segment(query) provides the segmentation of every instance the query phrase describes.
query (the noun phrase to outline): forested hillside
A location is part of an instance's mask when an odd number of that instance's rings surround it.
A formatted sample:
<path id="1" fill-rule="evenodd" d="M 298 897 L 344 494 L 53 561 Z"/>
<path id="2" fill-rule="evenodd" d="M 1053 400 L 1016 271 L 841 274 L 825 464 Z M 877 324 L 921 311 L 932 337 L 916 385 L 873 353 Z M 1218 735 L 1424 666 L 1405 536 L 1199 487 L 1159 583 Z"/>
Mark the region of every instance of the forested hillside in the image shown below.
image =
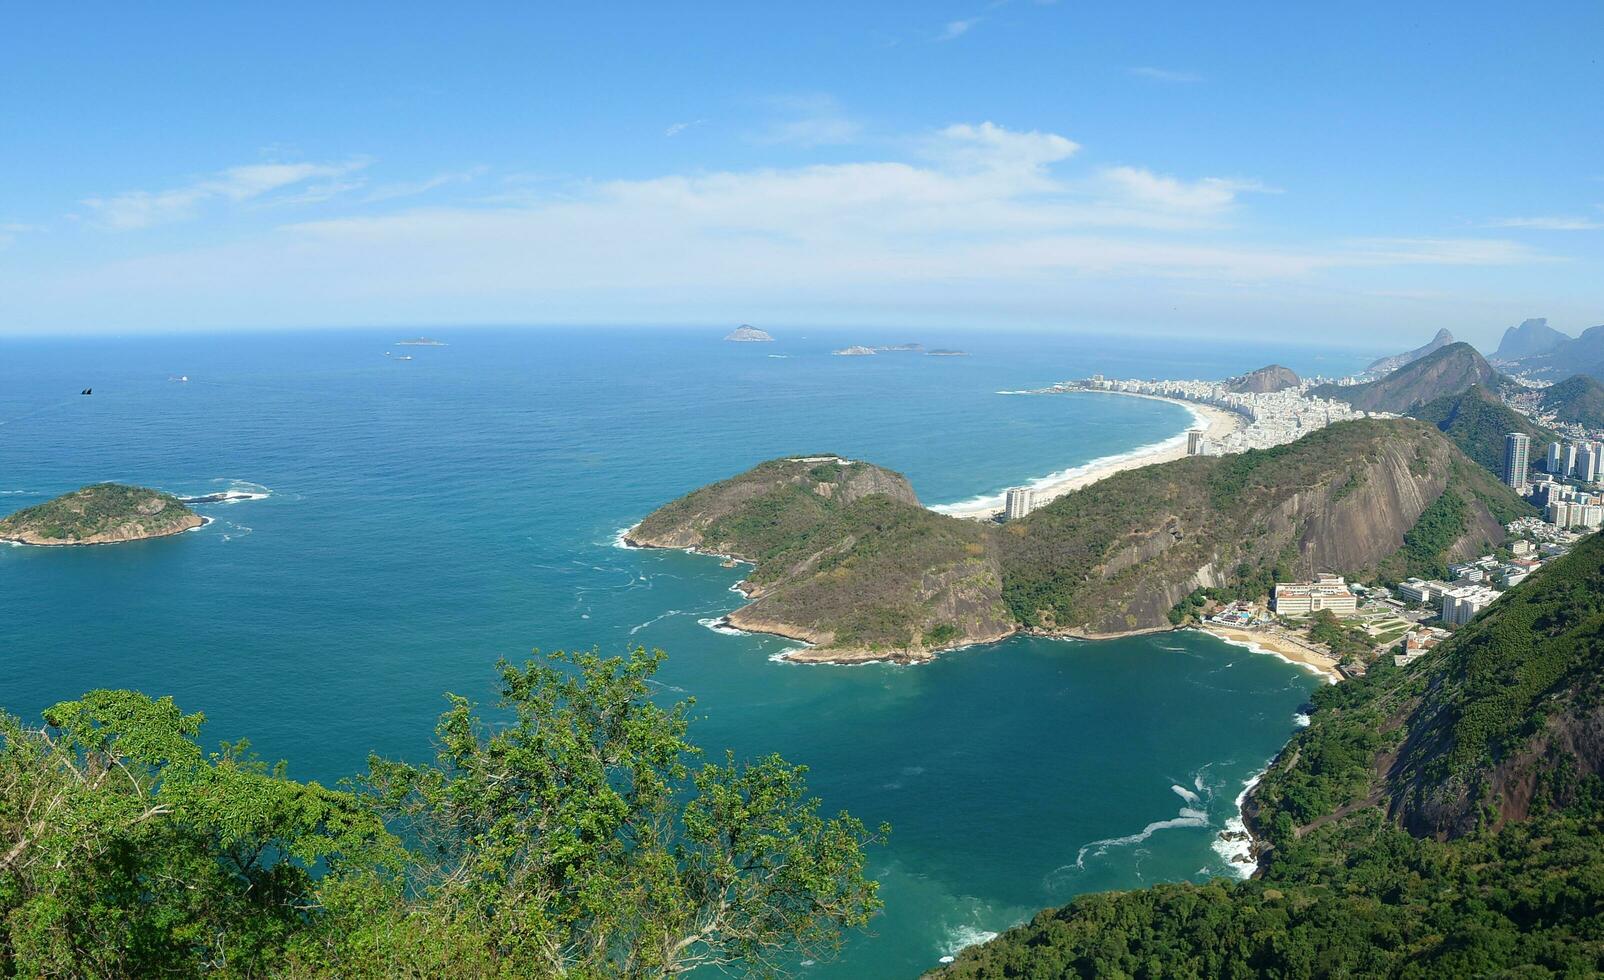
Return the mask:
<path id="1" fill-rule="evenodd" d="M 1318 691 L 1311 725 L 1289 742 L 1250 799 L 1249 812 L 1263 845 L 1263 875 L 1251 881 L 1181 884 L 1083 897 L 961 955 L 936 975 L 946 978 L 1357 976 L 1590 976 L 1604 968 L 1604 721 L 1604 544 L 1596 534 L 1511 592 L 1440 648 L 1406 669 L 1380 665 L 1364 678 Z"/>

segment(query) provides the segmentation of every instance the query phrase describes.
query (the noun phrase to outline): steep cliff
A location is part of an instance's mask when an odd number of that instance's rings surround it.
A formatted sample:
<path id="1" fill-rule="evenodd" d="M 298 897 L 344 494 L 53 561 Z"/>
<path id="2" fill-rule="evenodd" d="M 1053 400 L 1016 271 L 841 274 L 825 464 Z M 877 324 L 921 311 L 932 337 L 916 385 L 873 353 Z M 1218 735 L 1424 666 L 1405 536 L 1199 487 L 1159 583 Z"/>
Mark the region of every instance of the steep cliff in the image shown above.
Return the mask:
<path id="1" fill-rule="evenodd" d="M 1513 362 L 1521 358 L 1548 352 L 1573 339 L 1569 336 L 1550 327 L 1546 318 L 1531 318 L 1518 325 L 1507 328 L 1492 359 L 1501 362 Z"/>

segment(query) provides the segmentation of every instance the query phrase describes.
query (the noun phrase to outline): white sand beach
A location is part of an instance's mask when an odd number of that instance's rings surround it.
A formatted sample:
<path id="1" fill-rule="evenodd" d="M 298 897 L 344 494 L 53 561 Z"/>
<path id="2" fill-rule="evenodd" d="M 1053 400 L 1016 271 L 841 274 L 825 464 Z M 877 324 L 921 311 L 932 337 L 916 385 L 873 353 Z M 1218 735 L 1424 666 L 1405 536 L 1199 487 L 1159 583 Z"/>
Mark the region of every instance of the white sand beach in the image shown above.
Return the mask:
<path id="1" fill-rule="evenodd" d="M 1107 478 L 1119 472 L 1182 458 L 1187 455 L 1187 434 L 1183 432 L 1168 440 L 1124 454 L 1096 460 L 1082 466 L 1056 473 L 1033 484 L 1036 507 Z M 1195 419 L 1194 428 L 1203 428 L 1209 442 L 1216 442 L 1247 425 L 1247 420 L 1236 413 L 1192 402 L 1149 395 L 1123 392 L 1095 392 L 1126 397 L 1139 397 L 1172 402 L 1188 410 Z M 965 519 L 991 520 L 1002 512 L 999 495 L 976 502 L 933 506 L 931 510 Z"/>

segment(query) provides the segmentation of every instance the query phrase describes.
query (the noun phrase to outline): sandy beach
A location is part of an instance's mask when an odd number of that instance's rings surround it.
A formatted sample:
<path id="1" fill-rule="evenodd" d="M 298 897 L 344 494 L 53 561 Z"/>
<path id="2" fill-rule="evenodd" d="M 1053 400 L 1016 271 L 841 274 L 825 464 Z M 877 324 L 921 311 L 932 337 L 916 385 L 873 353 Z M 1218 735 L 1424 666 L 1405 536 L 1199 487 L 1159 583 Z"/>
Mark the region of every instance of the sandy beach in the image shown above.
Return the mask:
<path id="1" fill-rule="evenodd" d="M 1322 673 L 1333 684 L 1341 679 L 1336 660 L 1313 647 L 1277 630 L 1244 629 L 1228 627 L 1213 623 L 1205 623 L 1199 628 L 1229 642 L 1246 646 L 1259 652 L 1267 652 Z"/>
<path id="2" fill-rule="evenodd" d="M 1098 460 L 1053 476 L 1034 484 L 1034 506 L 1039 507 L 1063 495 L 1090 485 L 1122 471 L 1183 458 L 1187 453 L 1187 434 L 1183 432 L 1168 440 L 1129 453 Z M 1216 442 L 1246 426 L 1248 420 L 1235 413 L 1202 404 L 1150 395 L 1122 392 L 1092 392 L 1127 397 L 1139 397 L 1171 402 L 1188 410 L 1195 419 L 1194 427 L 1202 427 L 1208 440 Z M 941 505 L 930 508 L 941 513 L 966 519 L 991 520 L 1003 511 L 1000 505 L 989 503 L 981 506 Z"/>

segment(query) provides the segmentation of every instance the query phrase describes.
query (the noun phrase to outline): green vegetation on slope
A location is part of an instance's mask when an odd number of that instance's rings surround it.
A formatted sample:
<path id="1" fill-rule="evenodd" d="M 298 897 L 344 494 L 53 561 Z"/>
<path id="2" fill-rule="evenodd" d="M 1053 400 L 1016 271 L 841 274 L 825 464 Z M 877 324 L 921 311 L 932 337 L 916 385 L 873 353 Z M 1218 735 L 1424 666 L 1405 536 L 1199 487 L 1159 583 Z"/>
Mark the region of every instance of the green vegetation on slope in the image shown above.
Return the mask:
<path id="1" fill-rule="evenodd" d="M 112 537 L 134 538 L 161 535 L 198 524 L 200 519 L 174 496 L 155 490 L 112 483 L 103 483 L 89 486 L 38 505 L 18 511 L 0 521 L 0 538 L 38 539 L 43 542 L 70 543 Z"/>
<path id="2" fill-rule="evenodd" d="M 1443 396 L 1415 409 L 1410 415 L 1436 425 L 1471 459 L 1500 478 L 1503 472 L 1506 437 L 1509 432 L 1522 432 L 1532 438 L 1534 448 L 1552 440 L 1555 434 L 1534 424 L 1524 416 L 1505 405 L 1496 393 L 1481 385 L 1476 385 L 1462 393 Z"/>
<path id="3" fill-rule="evenodd" d="M 1557 383 L 1544 391 L 1541 404 L 1543 409 L 1554 414 L 1559 421 L 1578 424 L 1590 429 L 1604 428 L 1604 385 L 1589 375 L 1579 374 Z"/>
<path id="4" fill-rule="evenodd" d="M 368 775 L 343 792 L 295 781 L 249 756 L 243 742 L 205 753 L 196 740 L 203 718 L 133 691 L 100 691 L 51 707 L 41 730 L 0 714 L 0 976 L 668 977 L 707 963 L 755 973 L 831 953 L 880 907 L 875 884 L 864 877 L 864 846 L 879 838 L 847 814 L 826 818 L 806 792 L 802 770 L 774 756 L 744 765 L 725 758 L 701 763 L 686 736 L 689 703 L 661 709 L 648 696 L 662 655 L 638 650 L 625 660 L 576 654 L 501 666 L 501 710 L 492 722 L 456 696 L 438 723 L 436 762 L 416 765 L 374 758 Z"/>
<path id="5" fill-rule="evenodd" d="M 1312 725 L 1292 738 L 1250 798 L 1249 812 L 1268 845 L 1262 877 L 1251 881 L 1167 885 L 1131 892 L 1084 896 L 959 957 L 939 975 L 952 978 L 1107 976 L 1149 977 L 1594 975 L 1604 969 L 1604 752 L 1595 735 L 1604 707 L 1604 544 L 1597 534 L 1516 588 L 1431 655 L 1406 669 L 1379 665 L 1363 678 L 1317 691 Z"/>
<path id="6" fill-rule="evenodd" d="M 1324 385 L 1311 389 L 1311 394 L 1345 401 L 1359 409 L 1404 414 L 1443 396 L 1458 394 L 1477 384 L 1485 386 L 1496 382 L 1499 375 L 1470 344 L 1459 342 L 1442 347 L 1404 365 L 1376 381 L 1350 386 Z"/>

